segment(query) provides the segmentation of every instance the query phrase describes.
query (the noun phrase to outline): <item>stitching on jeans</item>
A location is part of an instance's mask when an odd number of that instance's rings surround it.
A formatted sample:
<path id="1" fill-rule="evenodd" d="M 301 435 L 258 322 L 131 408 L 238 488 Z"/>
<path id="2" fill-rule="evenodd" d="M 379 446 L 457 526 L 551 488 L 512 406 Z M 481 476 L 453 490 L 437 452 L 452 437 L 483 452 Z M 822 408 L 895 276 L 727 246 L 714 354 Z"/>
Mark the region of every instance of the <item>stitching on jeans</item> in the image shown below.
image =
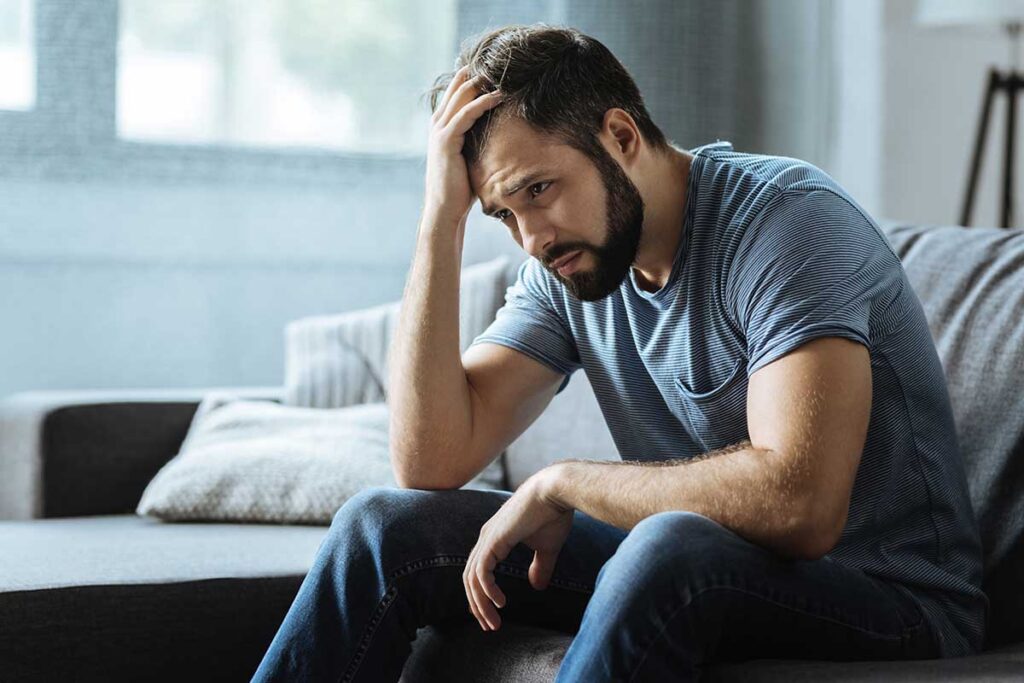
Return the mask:
<path id="1" fill-rule="evenodd" d="M 390 573 L 387 578 L 387 588 L 371 618 L 353 656 L 352 661 L 339 680 L 339 683 L 345 683 L 353 679 L 384 616 L 398 594 L 398 589 L 394 581 L 421 569 L 449 566 L 463 565 L 468 562 L 468 556 L 456 555 L 441 555 L 430 558 L 425 558 L 407 563 Z M 593 594 L 593 585 L 566 579 L 557 579 L 552 577 L 549 586 L 580 592 Z M 528 570 L 514 564 L 499 562 L 495 568 L 495 573 L 500 573 L 519 578 L 528 578 Z"/>
<path id="2" fill-rule="evenodd" d="M 369 643 L 379 624 L 397 595 L 397 586 L 392 585 L 388 587 L 371 618 L 363 637 L 358 645 L 352 661 L 339 680 L 342 683 L 352 680 L 362 660 L 369 648 Z"/>
<path id="3" fill-rule="evenodd" d="M 815 614 L 799 609 L 764 596 L 757 593 L 733 586 L 712 586 L 699 590 L 691 596 L 689 600 L 678 606 L 668 617 L 660 630 L 651 641 L 630 677 L 629 681 L 632 682 L 635 678 L 637 673 L 647 658 L 653 646 L 664 634 L 669 624 L 678 614 L 684 608 L 690 604 L 700 595 L 711 590 L 732 591 L 741 593 L 755 597 L 783 608 L 803 615 L 825 620 L 853 630 L 858 631 L 879 639 L 893 642 L 902 641 L 904 638 L 903 634 L 897 635 L 890 635 L 882 634 L 837 620 L 830 617 Z"/>
<path id="4" fill-rule="evenodd" d="M 400 567 L 388 575 L 386 583 L 387 588 L 371 618 L 357 647 L 351 663 L 339 681 L 344 683 L 353 679 L 369 647 L 371 641 L 391 604 L 397 596 L 398 590 L 394 580 L 417 570 L 430 567 L 454 566 L 460 564 L 465 564 L 468 560 L 468 556 L 450 555 L 442 555 L 414 561 Z"/>

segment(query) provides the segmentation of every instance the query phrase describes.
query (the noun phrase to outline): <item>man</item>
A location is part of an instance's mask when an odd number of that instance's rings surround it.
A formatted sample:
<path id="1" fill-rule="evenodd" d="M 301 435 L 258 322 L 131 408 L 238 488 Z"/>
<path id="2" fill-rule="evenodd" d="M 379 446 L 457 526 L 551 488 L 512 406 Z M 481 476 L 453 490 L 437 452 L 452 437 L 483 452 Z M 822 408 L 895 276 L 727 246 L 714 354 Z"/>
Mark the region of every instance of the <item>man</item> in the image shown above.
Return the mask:
<path id="1" fill-rule="evenodd" d="M 255 677 L 260 680 L 397 680 L 418 626 L 472 618 L 487 632 L 512 619 L 575 632 L 557 681 L 694 680 L 706 662 L 772 657 L 819 659 L 901 659 L 959 656 L 981 648 L 987 599 L 981 590 L 980 542 L 963 474 L 944 377 L 923 313 L 894 253 L 873 220 L 825 172 L 796 159 L 735 152 L 727 141 L 684 150 L 670 144 L 651 120 L 631 77 L 602 44 L 574 30 L 534 26 L 504 28 L 484 36 L 459 57 L 460 70 L 437 87 L 427 160 L 425 204 L 390 365 L 392 457 L 399 488 L 365 490 L 340 508 L 311 571 Z M 562 461 L 541 470 L 514 492 L 458 490 L 522 432 L 581 367 L 590 380 L 623 462 Z M 529 255 L 493 324 L 459 357 L 458 316 L 459 267 L 467 212 L 476 198 Z"/>

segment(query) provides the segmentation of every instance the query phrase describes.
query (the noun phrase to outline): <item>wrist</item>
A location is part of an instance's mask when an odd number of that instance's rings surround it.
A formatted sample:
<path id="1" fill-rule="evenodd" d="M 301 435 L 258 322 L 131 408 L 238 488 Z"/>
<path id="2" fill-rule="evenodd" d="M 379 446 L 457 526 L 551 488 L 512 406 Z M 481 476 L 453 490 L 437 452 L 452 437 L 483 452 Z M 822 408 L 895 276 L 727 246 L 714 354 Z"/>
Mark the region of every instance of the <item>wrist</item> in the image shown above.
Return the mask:
<path id="1" fill-rule="evenodd" d="M 544 468 L 531 477 L 535 482 L 536 491 L 539 498 L 546 503 L 562 510 L 568 510 L 573 509 L 566 496 L 565 485 L 568 480 L 567 469 L 572 463 L 555 463 Z"/>
<path id="2" fill-rule="evenodd" d="M 421 216 L 420 229 L 427 231 L 444 231 L 450 233 L 455 232 L 463 228 L 468 217 L 468 211 L 461 214 L 447 210 L 445 207 L 427 203 L 423 209 Z"/>

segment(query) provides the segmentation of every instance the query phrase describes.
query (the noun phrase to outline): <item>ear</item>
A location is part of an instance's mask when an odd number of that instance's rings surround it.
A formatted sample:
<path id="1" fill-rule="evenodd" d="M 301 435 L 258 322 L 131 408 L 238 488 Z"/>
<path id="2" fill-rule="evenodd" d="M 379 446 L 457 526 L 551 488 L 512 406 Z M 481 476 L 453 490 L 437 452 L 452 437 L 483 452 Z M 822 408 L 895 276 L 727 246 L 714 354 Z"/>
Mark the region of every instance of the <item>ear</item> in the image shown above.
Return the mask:
<path id="1" fill-rule="evenodd" d="M 605 112 L 600 133 L 598 137 L 612 156 L 625 166 L 630 165 L 637 157 L 643 144 L 643 140 L 634 120 L 626 111 L 620 108 L 611 108 Z"/>

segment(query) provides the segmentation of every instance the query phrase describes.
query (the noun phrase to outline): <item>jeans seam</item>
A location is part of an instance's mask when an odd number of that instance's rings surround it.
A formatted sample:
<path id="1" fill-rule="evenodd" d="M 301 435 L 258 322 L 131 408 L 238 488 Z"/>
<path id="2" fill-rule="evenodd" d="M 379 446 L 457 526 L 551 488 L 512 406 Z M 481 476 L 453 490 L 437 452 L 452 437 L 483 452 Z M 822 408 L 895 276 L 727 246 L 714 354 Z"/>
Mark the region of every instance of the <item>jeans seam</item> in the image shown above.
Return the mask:
<path id="1" fill-rule="evenodd" d="M 830 617 L 819 615 L 785 604 L 762 595 L 742 588 L 730 586 L 711 586 L 699 590 L 692 594 L 689 601 L 679 605 L 668 617 L 662 627 L 649 644 L 630 677 L 629 682 L 634 681 L 638 672 L 650 653 L 655 643 L 662 637 L 671 621 L 689 604 L 702 594 L 713 590 L 738 592 L 756 597 L 793 612 L 831 622 L 850 629 L 862 632 L 872 637 L 895 642 L 904 640 L 906 629 L 902 629 L 902 633 L 897 635 L 886 635 L 846 623 Z"/>
<path id="2" fill-rule="evenodd" d="M 352 660 L 340 678 L 339 683 L 350 682 L 357 672 L 369 647 L 370 642 L 389 608 L 398 594 L 398 588 L 394 581 L 421 569 L 449 566 L 454 566 L 468 562 L 468 556 L 456 555 L 440 555 L 430 558 L 425 558 L 406 563 L 389 574 L 386 581 L 387 587 L 360 640 Z M 549 586 L 580 592 L 593 594 L 593 586 L 586 583 L 552 577 Z M 528 577 L 528 572 L 517 565 L 499 561 L 494 571 L 520 578 Z"/>
<path id="3" fill-rule="evenodd" d="M 352 660 L 339 680 L 342 683 L 352 680 L 359 668 L 368 649 L 371 641 L 391 604 L 397 596 L 398 590 L 395 579 L 402 577 L 420 569 L 429 567 L 452 566 L 468 561 L 468 557 L 456 555 L 441 555 L 411 562 L 398 568 L 388 575 L 386 583 L 387 588 L 371 618 L 357 647 Z"/>

